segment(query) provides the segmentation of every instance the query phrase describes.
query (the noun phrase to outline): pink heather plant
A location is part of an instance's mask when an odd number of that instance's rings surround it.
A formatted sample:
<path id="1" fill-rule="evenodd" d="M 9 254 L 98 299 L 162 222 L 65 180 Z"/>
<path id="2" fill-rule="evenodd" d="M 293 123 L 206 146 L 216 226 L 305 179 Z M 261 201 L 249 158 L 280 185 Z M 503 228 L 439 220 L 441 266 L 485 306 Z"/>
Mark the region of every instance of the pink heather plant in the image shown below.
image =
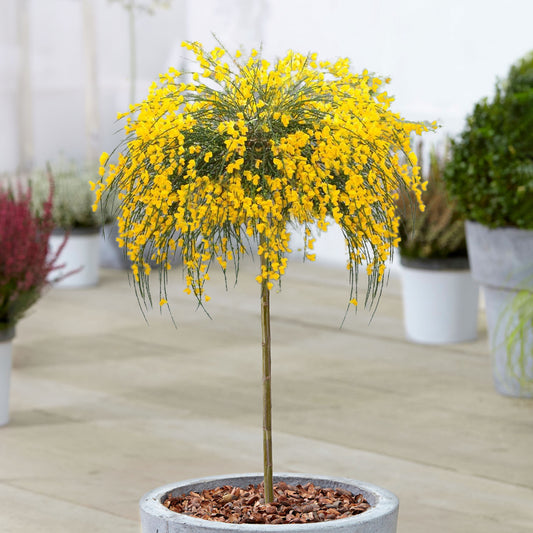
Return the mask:
<path id="1" fill-rule="evenodd" d="M 48 283 L 49 274 L 60 266 L 54 264 L 66 241 L 65 240 L 57 253 L 53 257 L 49 257 L 48 240 L 54 226 L 52 215 L 52 202 L 53 186 L 48 198 L 43 204 L 42 215 L 37 215 L 32 209 L 32 194 L 31 187 L 25 189 L 20 185 L 15 192 L 11 186 L 0 185 L 0 332 L 14 327 L 29 307 L 33 305 L 41 295 L 43 289 Z"/>

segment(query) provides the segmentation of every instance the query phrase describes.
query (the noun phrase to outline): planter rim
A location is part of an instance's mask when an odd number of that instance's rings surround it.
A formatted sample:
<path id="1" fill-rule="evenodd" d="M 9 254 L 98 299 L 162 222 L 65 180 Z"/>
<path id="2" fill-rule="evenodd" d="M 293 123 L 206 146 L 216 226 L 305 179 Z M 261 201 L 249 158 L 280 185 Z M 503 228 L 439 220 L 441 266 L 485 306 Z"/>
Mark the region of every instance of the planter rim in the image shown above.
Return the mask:
<path id="1" fill-rule="evenodd" d="M 10 326 L 8 327 L 0 330 L 0 342 L 6 342 L 12 340 L 15 336 L 15 326 Z"/>
<path id="2" fill-rule="evenodd" d="M 102 228 L 101 226 L 96 226 L 94 227 L 79 227 L 65 228 L 57 227 L 52 230 L 52 235 L 58 236 L 62 236 L 68 234 L 72 236 L 77 235 L 90 235 L 100 233 Z"/>
<path id="3" fill-rule="evenodd" d="M 414 269 L 433 270 L 470 270 L 469 260 L 467 256 L 450 257 L 442 258 L 411 258 L 400 255 L 400 264 L 405 267 Z"/>
<path id="4" fill-rule="evenodd" d="M 523 234 L 530 233 L 533 229 L 533 228 L 528 229 L 524 228 L 520 228 L 515 226 L 498 226 L 492 227 L 482 223 L 476 221 L 470 220 L 466 220 L 464 225 L 476 226 L 480 228 L 484 228 L 487 232 L 508 232 L 525 233 Z"/>
<path id="5" fill-rule="evenodd" d="M 371 508 L 364 512 L 353 517 L 315 523 L 274 525 L 270 524 L 235 524 L 205 520 L 177 513 L 166 508 L 162 502 L 163 498 L 170 493 L 182 494 L 194 489 L 199 485 L 206 485 L 202 488 L 213 488 L 223 485 L 231 485 L 233 481 L 238 486 L 245 487 L 250 483 L 256 484 L 263 481 L 263 473 L 247 473 L 216 476 L 187 480 L 162 486 L 145 494 L 140 501 L 141 512 L 166 521 L 170 524 L 188 526 L 193 531 L 200 527 L 202 531 L 211 529 L 222 531 L 227 530 L 249 532 L 273 532 L 288 529 L 293 533 L 328 531 L 332 524 L 346 528 L 359 526 L 386 516 L 396 513 L 399 504 L 396 496 L 387 490 L 369 483 L 346 478 L 292 473 L 280 473 L 274 474 L 274 482 L 282 480 L 294 484 L 312 482 L 325 487 L 337 487 L 347 489 L 357 489 L 371 503 Z"/>
<path id="6" fill-rule="evenodd" d="M 530 289 L 533 278 L 533 230 L 510 227 L 491 228 L 477 222 L 467 221 L 465 226 L 468 250 L 473 277 L 482 285 L 508 289 Z"/>

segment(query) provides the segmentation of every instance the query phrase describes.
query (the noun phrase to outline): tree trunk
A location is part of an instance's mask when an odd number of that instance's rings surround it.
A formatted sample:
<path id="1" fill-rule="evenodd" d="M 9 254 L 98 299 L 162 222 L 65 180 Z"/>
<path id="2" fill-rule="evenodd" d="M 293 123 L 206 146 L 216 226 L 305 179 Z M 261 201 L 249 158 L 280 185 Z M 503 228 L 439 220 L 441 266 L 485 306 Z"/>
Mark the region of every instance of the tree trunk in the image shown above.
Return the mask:
<path id="1" fill-rule="evenodd" d="M 264 467 L 264 491 L 265 503 L 271 503 L 273 500 L 273 476 L 272 453 L 272 421 L 271 382 L 271 343 L 270 320 L 270 292 L 267 284 L 267 280 L 263 280 L 261 286 L 261 313 L 262 335 L 262 368 L 263 390 L 263 445 Z M 261 265 L 265 267 L 266 261 L 261 255 Z"/>

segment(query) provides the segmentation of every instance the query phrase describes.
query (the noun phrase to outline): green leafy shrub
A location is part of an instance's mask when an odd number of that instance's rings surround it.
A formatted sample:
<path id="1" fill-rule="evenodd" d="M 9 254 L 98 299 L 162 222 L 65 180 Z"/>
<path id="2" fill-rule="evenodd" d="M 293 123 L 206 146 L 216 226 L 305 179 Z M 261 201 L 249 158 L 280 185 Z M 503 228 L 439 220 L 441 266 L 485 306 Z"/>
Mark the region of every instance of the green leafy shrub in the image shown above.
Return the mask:
<path id="1" fill-rule="evenodd" d="M 525 391 L 533 393 L 533 381 L 531 377 L 531 371 L 533 356 L 531 351 L 533 346 L 533 287 L 530 279 L 530 286 L 523 288 L 514 295 L 499 317 L 497 328 L 501 328 L 507 357 L 507 370 L 510 376 L 514 377 Z"/>
<path id="2" fill-rule="evenodd" d="M 446 186 L 452 198 L 456 200 L 457 207 L 464 217 L 490 227 L 512 226 L 525 229 L 533 229 L 533 51 L 511 67 L 507 79 L 498 83 L 493 99 L 484 98 L 475 105 L 472 115 L 468 117 L 466 127 L 458 138 L 452 142 L 452 157 L 446 168 L 445 177 Z"/>
<path id="3" fill-rule="evenodd" d="M 400 215 L 400 233 L 401 239 L 399 247 L 402 258 L 417 259 L 439 259 L 451 257 L 463 257 L 467 255 L 464 225 L 464 219 L 458 212 L 454 204 L 448 197 L 443 179 L 443 174 L 449 158 L 448 145 L 445 150 L 440 153 L 434 148 L 430 151 L 428 168 L 424 177 L 427 181 L 427 188 L 422 194 L 422 200 L 426 207 L 423 212 L 413 212 L 412 206 L 416 206 L 414 195 L 406 190 L 401 190 L 398 204 Z M 417 151 L 420 167 L 424 166 L 422 161 L 423 149 L 421 142 Z"/>

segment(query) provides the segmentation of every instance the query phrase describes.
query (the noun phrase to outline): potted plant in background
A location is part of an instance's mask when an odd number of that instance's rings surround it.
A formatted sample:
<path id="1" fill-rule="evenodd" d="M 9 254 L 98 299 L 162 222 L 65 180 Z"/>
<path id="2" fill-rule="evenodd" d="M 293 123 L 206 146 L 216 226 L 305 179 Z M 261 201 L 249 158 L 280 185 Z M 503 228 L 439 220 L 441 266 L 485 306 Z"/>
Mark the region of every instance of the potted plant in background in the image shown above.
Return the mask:
<path id="1" fill-rule="evenodd" d="M 330 217 L 342 228 L 348 251 L 349 290 L 347 300 L 348 308 L 357 304 L 357 279 L 360 266 L 365 263 L 369 281 L 365 302 L 371 308 L 377 303 L 386 263 L 398 240 L 398 220 L 394 204 L 400 185 L 413 191 L 419 203 L 422 187 L 415 155 L 411 150 L 410 137 L 434 127 L 404 120 L 390 109 L 391 98 L 382 89 L 384 81 L 367 73 L 351 74 L 346 58 L 333 64 L 292 52 L 271 66 L 256 50 L 246 60 L 219 47 L 207 53 L 199 43 L 184 43 L 195 54 L 200 72 L 184 75 L 172 69 L 153 85 L 146 100 L 131 108 L 125 128 L 127 136 L 115 163 L 102 154 L 101 180 L 93 185 L 101 203 L 109 192 L 119 195 L 119 238 L 132 263 L 133 279 L 141 304 L 151 305 L 149 258 L 159 263 L 159 305 L 167 305 L 167 276 L 173 251 L 181 249 L 186 290 L 203 308 L 210 299 L 205 287 L 214 264 L 237 281 L 241 258 L 258 255 L 257 277 L 262 329 L 264 474 L 203 479 L 159 488 L 141 499 L 142 528 L 145 533 L 160 531 L 300 531 L 302 526 L 307 531 L 396 531 L 398 503 L 395 497 L 386 491 L 361 482 L 332 480 L 310 476 L 273 475 L 271 426 L 270 321 L 270 290 L 280 282 L 288 263 L 290 222 L 305 228 L 306 257 L 312 260 L 312 227 L 325 231 Z M 334 515 L 317 507 L 325 499 L 341 507 L 344 498 L 355 498 L 353 513 L 371 507 L 357 516 L 312 525 L 297 523 L 330 519 Z M 194 516 L 182 507 L 181 496 L 193 496 L 191 506 L 199 512 Z M 292 497 L 312 507 L 305 512 L 291 501 Z M 332 490 L 330 496 L 319 496 L 316 485 Z M 400 152 L 407 154 L 407 164 L 400 160 Z M 222 518 L 236 524 L 218 523 Z M 339 486 L 342 494 L 332 495 Z"/>
<path id="2" fill-rule="evenodd" d="M 90 287 L 97 284 L 99 280 L 101 228 L 115 219 L 107 205 L 102 207 L 95 212 L 92 208 L 96 196 L 90 189 L 89 181 L 97 175 L 97 170 L 82 166 L 73 161 L 61 160 L 52 166 L 48 165 L 46 170 L 37 171 L 33 177 L 33 185 L 36 206 L 42 205 L 42 201 L 49 193 L 51 183 L 53 180 L 53 212 L 54 230 L 50 238 L 50 252 L 55 255 L 67 234 L 68 241 L 63 247 L 58 261 L 63 265 L 62 272 L 73 272 L 67 277 L 63 277 L 53 285 L 57 287 L 72 288 Z"/>
<path id="3" fill-rule="evenodd" d="M 523 359 L 507 352 L 505 339 L 497 335 L 497 326 L 504 309 L 510 309 L 511 301 L 519 290 L 531 290 L 529 282 L 533 275 L 533 51 L 512 66 L 506 79 L 497 83 L 494 98 L 485 98 L 476 104 L 461 135 L 452 142 L 452 157 L 445 171 L 446 186 L 459 211 L 467 218 L 466 229 L 468 249 L 473 276 L 483 287 L 490 344 L 493 361 L 493 375 L 496 389 L 502 394 L 514 396 L 531 396 L 522 385 L 524 380 L 531 381 Z M 529 344 L 529 362 L 533 356 L 533 345 Z"/>
<path id="4" fill-rule="evenodd" d="M 401 217 L 400 228 L 401 240 L 399 244 L 403 298 L 404 323 L 407 337 L 412 341 L 431 344 L 455 343 L 473 340 L 477 337 L 479 290 L 472 277 L 469 266 L 463 217 L 459 214 L 453 202 L 449 200 L 442 177 L 449 156 L 448 143 L 441 154 L 433 147 L 429 154 L 429 163 L 427 169 L 427 188 L 421 196 L 426 209 L 421 213 L 413 213 L 412 207 L 414 199 L 412 191 L 401 190 L 397 205 Z M 419 143 L 417 152 L 421 168 L 423 168 L 423 145 Z"/>
<path id="5" fill-rule="evenodd" d="M 533 397 L 533 286 L 530 279 L 521 286 L 527 287 L 518 291 L 513 295 L 501 314 L 496 325 L 494 334 L 495 344 L 498 348 L 505 351 L 507 355 L 507 373 L 519 386 L 522 397 Z"/>
<path id="6" fill-rule="evenodd" d="M 5 181 L 0 184 L 0 361 L 0 426 L 7 424 L 9 420 L 9 397 L 12 360 L 12 341 L 15 335 L 15 326 L 25 313 L 40 297 L 49 277 L 57 268 L 57 256 L 49 253 L 48 240 L 54 226 L 52 214 L 52 194 L 41 205 L 40 214 L 36 214 L 32 205 L 32 192 L 30 187 L 25 188 L 21 185 L 15 189 Z"/>

